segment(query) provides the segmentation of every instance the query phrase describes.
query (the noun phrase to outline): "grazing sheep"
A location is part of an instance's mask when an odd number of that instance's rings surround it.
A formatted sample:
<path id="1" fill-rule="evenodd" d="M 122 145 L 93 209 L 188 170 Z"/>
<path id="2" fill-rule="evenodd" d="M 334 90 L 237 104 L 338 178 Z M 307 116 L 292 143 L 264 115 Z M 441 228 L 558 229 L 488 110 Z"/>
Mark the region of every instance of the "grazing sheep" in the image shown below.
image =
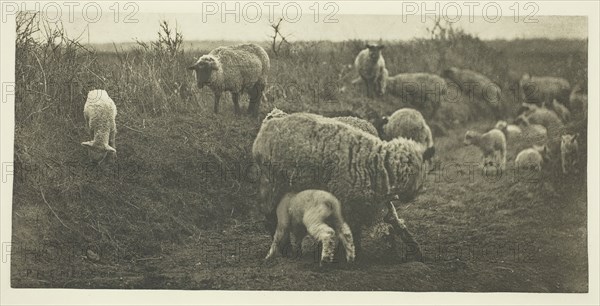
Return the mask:
<path id="1" fill-rule="evenodd" d="M 371 225 L 382 219 L 385 208 L 382 204 L 396 194 L 401 200 L 410 200 L 417 195 L 423 184 L 425 171 L 422 165 L 430 150 L 417 142 L 401 138 L 389 142 L 383 141 L 375 136 L 336 120 L 309 113 L 296 113 L 281 117 L 275 117 L 264 121 L 253 144 L 252 155 L 262 171 L 260 191 L 263 205 L 261 209 L 267 218 L 267 225 L 273 233 L 276 203 L 286 193 L 309 189 L 320 189 L 333 193 L 343 204 L 343 214 L 354 234 L 357 251 L 360 249 L 361 226 Z M 405 243 L 416 246 L 417 256 L 420 256 L 420 249 L 401 220 L 395 219 L 392 224 Z"/>
<path id="2" fill-rule="evenodd" d="M 533 147 L 521 151 L 516 157 L 515 162 L 517 169 L 522 170 L 532 170 L 541 171 L 543 163 L 549 159 L 549 154 L 547 145 L 541 146 L 534 145 Z"/>
<path id="3" fill-rule="evenodd" d="M 563 174 L 572 173 L 570 172 L 577 173 L 578 160 L 579 148 L 577 139 L 579 134 L 572 135 L 566 134 L 561 137 L 560 151 L 561 149 L 561 162 Z"/>
<path id="4" fill-rule="evenodd" d="M 432 154 L 434 154 L 435 150 L 431 131 L 425 120 L 419 111 L 409 108 L 404 108 L 396 111 L 387 119 L 387 123 L 383 127 L 383 139 L 388 140 L 394 139 L 400 137 L 413 140 L 432 150 Z"/>
<path id="5" fill-rule="evenodd" d="M 570 111 L 563 105 L 555 99 L 553 99 L 552 103 L 552 107 L 551 107 L 564 123 L 570 121 L 571 115 Z"/>
<path id="6" fill-rule="evenodd" d="M 541 107 L 535 107 L 531 110 L 527 111 L 518 116 L 515 120 L 516 122 L 520 122 L 525 125 L 532 124 L 537 124 L 541 125 L 546 128 L 547 132 L 547 136 L 549 143 L 550 150 L 554 152 L 558 152 L 558 147 L 560 140 L 560 135 L 564 134 L 564 125 L 562 121 L 554 111 Z"/>
<path id="7" fill-rule="evenodd" d="M 89 157 L 92 162 L 98 163 L 102 162 L 109 152 L 112 157 L 116 157 L 115 137 L 117 132 L 115 119 L 117 114 L 117 109 L 114 101 L 110 98 L 105 90 L 93 90 L 88 93 L 86 102 L 84 106 L 84 116 L 90 133 L 91 141 L 82 142 L 81 145 L 87 148 Z"/>
<path id="8" fill-rule="evenodd" d="M 547 105 L 551 104 L 553 99 L 557 99 L 559 101 L 567 101 L 570 93 L 570 84 L 566 79 L 557 77 L 540 77 L 532 76 L 526 72 L 521 78 L 519 82 L 519 87 L 523 101 L 530 103 L 536 104 L 540 106 L 544 103 Z"/>
<path id="9" fill-rule="evenodd" d="M 367 95 L 370 99 L 375 96 L 375 94 L 380 96 L 384 94 L 386 78 L 384 77 L 385 71 L 385 61 L 380 51 L 385 47 L 382 45 L 367 44 L 365 49 L 362 50 L 357 56 L 355 60 L 355 66 L 357 69 L 358 73 L 366 85 Z"/>
<path id="10" fill-rule="evenodd" d="M 343 116 L 341 117 L 336 117 L 332 118 L 334 119 L 352 126 L 370 134 L 378 137 L 380 136 L 377 130 L 374 125 L 370 122 L 366 120 L 352 116 Z"/>
<path id="11" fill-rule="evenodd" d="M 435 115 L 441 104 L 442 99 L 447 90 L 447 84 L 444 79 L 436 75 L 428 73 L 402 73 L 388 78 L 386 84 L 386 92 L 390 94 L 398 97 L 423 113 L 430 119 Z"/>
<path id="12" fill-rule="evenodd" d="M 480 148 L 483 154 L 483 167 L 489 165 L 494 161 L 500 165 L 501 170 L 505 170 L 506 158 L 506 139 L 504 133 L 497 129 L 493 129 L 483 134 L 470 130 L 466 132 L 464 140 L 464 145 L 474 145 Z"/>
<path id="13" fill-rule="evenodd" d="M 250 98 L 248 112 L 257 116 L 258 114 L 260 103 L 270 67 L 269 57 L 263 48 L 255 44 L 241 44 L 228 47 L 219 47 L 211 51 L 209 54 L 201 56 L 196 63 L 187 69 L 195 71 L 198 89 L 206 85 L 213 91 L 214 97 L 214 112 L 218 114 L 220 97 L 225 90 L 231 92 L 235 114 L 239 113 L 239 97 L 243 92 L 247 92 Z"/>
<path id="14" fill-rule="evenodd" d="M 500 87 L 485 76 L 477 72 L 466 69 L 461 69 L 454 67 L 446 69 L 442 72 L 442 77 L 449 79 L 456 83 L 462 91 L 480 99 L 485 101 L 496 109 L 500 108 L 501 98 L 501 91 Z"/>
<path id="15" fill-rule="evenodd" d="M 298 193 L 288 193 L 282 199 L 276 209 L 277 221 L 277 227 L 271 247 L 265 259 L 271 259 L 280 251 L 284 241 L 289 237 L 295 252 L 301 250 L 301 242 L 307 232 L 316 240 L 322 243 L 321 263 L 326 262 L 332 262 L 338 237 L 345 249 L 347 262 L 353 262 L 355 257 L 355 251 L 352 234 L 349 227 L 342 217 L 341 203 L 331 193 L 320 190 L 306 190 Z"/>
<path id="16" fill-rule="evenodd" d="M 570 94 L 569 99 L 569 104 L 572 110 L 576 115 L 581 114 L 580 116 L 587 120 L 587 113 L 588 103 L 587 94 L 583 93 L 581 89 L 579 84 L 576 84 Z"/>
<path id="17" fill-rule="evenodd" d="M 496 123 L 495 128 L 503 132 L 508 140 L 509 139 L 513 139 L 518 137 L 522 134 L 522 130 L 518 125 L 510 124 L 503 120 L 501 120 Z"/>
<path id="18" fill-rule="evenodd" d="M 538 124 L 533 124 L 529 123 L 529 120 L 525 117 L 520 117 L 515 120 L 515 123 L 519 123 L 522 131 L 521 138 L 533 144 L 539 145 L 543 145 L 547 143 L 548 137 L 547 129 L 543 126 Z"/>

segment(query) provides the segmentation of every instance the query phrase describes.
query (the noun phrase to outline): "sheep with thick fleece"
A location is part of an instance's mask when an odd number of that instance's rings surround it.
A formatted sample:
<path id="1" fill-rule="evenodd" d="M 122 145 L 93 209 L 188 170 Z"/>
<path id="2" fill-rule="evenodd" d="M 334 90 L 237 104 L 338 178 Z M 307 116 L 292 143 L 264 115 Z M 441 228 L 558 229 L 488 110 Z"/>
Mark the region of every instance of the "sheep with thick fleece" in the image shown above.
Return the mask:
<path id="1" fill-rule="evenodd" d="M 322 190 L 305 190 L 298 193 L 289 193 L 284 196 L 276 208 L 277 222 L 277 227 L 271 247 L 265 259 L 271 259 L 279 252 L 287 239 L 291 239 L 293 251 L 301 251 L 302 240 L 307 233 L 322 244 L 321 264 L 325 262 L 332 262 L 338 238 L 345 249 L 347 262 L 353 262 L 355 257 L 355 249 L 350 228 L 342 216 L 342 206 L 336 197 L 330 193 Z"/>
<path id="2" fill-rule="evenodd" d="M 497 162 L 500 166 L 500 169 L 504 170 L 506 163 L 506 154 L 507 148 L 506 139 L 504 133 L 497 129 L 493 129 L 483 134 L 470 130 L 466 132 L 464 140 L 464 145 L 475 145 L 483 152 L 483 167 L 489 165 L 491 161 Z"/>
<path id="3" fill-rule="evenodd" d="M 260 188 L 263 205 L 261 209 L 267 218 L 267 227 L 273 233 L 276 203 L 286 192 L 295 192 L 308 189 L 320 189 L 333 193 L 343 204 L 343 214 L 354 234 L 356 247 L 360 249 L 361 226 L 370 225 L 382 219 L 384 209 L 383 202 L 396 195 L 403 200 L 413 199 L 422 187 L 424 176 L 423 159 L 431 152 L 422 145 L 414 141 L 401 138 L 389 142 L 383 141 L 375 136 L 334 119 L 307 113 L 296 113 L 281 117 L 274 117 L 263 122 L 252 148 L 253 157 L 262 171 Z M 416 243 L 401 220 L 395 220 L 392 224 L 404 242 L 411 244 Z"/>
<path id="4" fill-rule="evenodd" d="M 559 77 L 539 76 L 532 76 L 526 72 L 521 78 L 519 82 L 519 86 L 522 98 L 524 102 L 536 104 L 540 106 L 546 103 L 546 105 L 550 105 L 553 99 L 557 99 L 559 101 L 568 101 L 571 86 L 567 80 Z"/>
<path id="5" fill-rule="evenodd" d="M 454 67 L 446 69 L 442 72 L 442 77 L 452 80 L 463 92 L 468 93 L 476 97 L 485 101 L 496 109 L 500 108 L 501 98 L 501 88 L 484 75 L 474 71 L 466 69 L 461 69 Z"/>
<path id="6" fill-rule="evenodd" d="M 267 76 L 270 69 L 270 61 L 267 53 L 263 48 L 255 44 L 241 44 L 227 47 L 219 47 L 211 51 L 209 54 L 201 56 L 196 63 L 187 69 L 195 71 L 198 89 L 207 86 L 213 91 L 214 97 L 214 112 L 218 114 L 220 98 L 223 92 L 227 91 L 231 92 L 235 113 L 239 113 L 239 100 L 240 96 L 243 92 L 247 92 L 250 98 L 248 112 L 255 115 L 258 115 L 262 94 L 267 81 Z"/>
<path id="7" fill-rule="evenodd" d="M 362 50 L 357 56 L 355 60 L 355 66 L 360 76 L 366 85 L 367 92 L 367 96 L 371 98 L 377 95 L 382 96 L 386 87 L 385 83 L 386 81 L 385 74 L 385 61 L 380 51 L 385 47 L 383 45 L 367 44 L 365 49 Z"/>
<path id="8" fill-rule="evenodd" d="M 341 122 L 345 123 L 361 130 L 370 134 L 378 137 L 380 136 L 377 130 L 374 125 L 370 122 L 366 120 L 357 117 L 351 116 L 343 116 L 339 117 L 333 117 L 333 119 L 335 119 Z"/>
<path id="9" fill-rule="evenodd" d="M 543 126 L 539 124 L 531 124 L 526 117 L 520 117 L 514 122 L 519 124 L 522 131 L 521 137 L 520 138 L 525 140 L 533 144 L 539 145 L 543 145 L 547 143 L 548 137 L 547 129 Z"/>
<path id="10" fill-rule="evenodd" d="M 577 138 L 578 138 L 579 134 L 572 135 L 566 134 L 562 135 L 560 148 L 561 154 L 561 163 L 563 175 L 571 172 L 575 173 L 577 172 L 579 149 Z"/>
<path id="11" fill-rule="evenodd" d="M 87 148 L 89 157 L 92 162 L 98 163 L 104 160 L 108 152 L 111 156 L 116 157 L 115 137 L 117 132 L 115 119 L 117 114 L 117 109 L 114 101 L 110 98 L 105 90 L 93 90 L 88 93 L 86 102 L 84 106 L 84 115 L 92 140 L 80 143 Z"/>
<path id="12" fill-rule="evenodd" d="M 520 122 L 525 125 L 532 124 L 538 124 L 546 128 L 549 147 L 552 152 L 558 152 L 558 148 L 560 141 L 560 136 L 565 132 L 565 127 L 563 122 L 554 111 L 541 107 L 533 107 L 532 109 L 524 112 L 515 119 L 516 122 Z"/>
<path id="13" fill-rule="evenodd" d="M 398 97 L 423 113 L 429 118 L 433 117 L 441 105 L 441 101 L 447 91 L 447 84 L 444 79 L 434 74 L 426 73 L 400 73 L 387 79 L 385 92 Z"/>
<path id="14" fill-rule="evenodd" d="M 402 108 L 393 113 L 392 115 L 387 118 L 387 122 L 383 127 L 383 133 L 384 131 L 383 139 L 388 140 L 399 138 L 411 139 L 419 143 L 432 150 L 432 155 L 435 151 L 435 148 L 431 131 L 425 120 L 419 111 L 409 108 Z"/>
<path id="15" fill-rule="evenodd" d="M 535 145 L 531 148 L 520 151 L 515 160 L 515 164 L 519 170 L 532 170 L 541 171 L 543 163 L 549 159 L 548 147 L 546 145 L 540 146 Z"/>

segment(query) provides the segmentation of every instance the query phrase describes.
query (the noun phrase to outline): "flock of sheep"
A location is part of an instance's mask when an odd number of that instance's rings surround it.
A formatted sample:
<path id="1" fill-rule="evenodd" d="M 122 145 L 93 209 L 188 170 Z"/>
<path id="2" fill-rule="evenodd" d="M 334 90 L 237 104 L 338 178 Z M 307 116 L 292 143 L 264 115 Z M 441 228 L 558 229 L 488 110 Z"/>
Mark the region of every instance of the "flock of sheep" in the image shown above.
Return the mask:
<path id="1" fill-rule="evenodd" d="M 419 247 L 404 223 L 398 216 L 391 200 L 397 199 L 405 201 L 412 199 L 419 193 L 435 151 L 432 133 L 422 113 L 412 108 L 400 109 L 374 124 L 364 119 L 353 117 L 341 117 L 329 118 L 310 113 L 287 113 L 275 107 L 263 120 L 252 147 L 252 156 L 261 170 L 260 185 L 260 209 L 266 218 L 266 225 L 273 236 L 273 242 L 266 259 L 270 259 L 284 251 L 288 244 L 296 251 L 300 251 L 302 240 L 307 233 L 322 244 L 321 263 L 332 261 L 338 240 L 344 246 L 347 262 L 353 261 L 361 245 L 361 232 L 364 226 L 383 224 L 414 250 L 417 257 L 421 256 Z M 519 85 L 526 90 L 533 84 L 537 87 L 526 98 L 519 116 L 510 123 L 500 120 L 494 129 L 483 133 L 467 130 L 464 140 L 465 144 L 475 145 L 482 150 L 485 165 L 496 165 L 503 169 L 506 162 L 507 140 L 525 135 L 534 137 L 533 147 L 524 149 L 517 156 L 515 163 L 540 171 L 549 150 L 560 149 L 563 172 L 568 172 L 577 161 L 577 135 L 564 134 L 564 124 L 571 110 L 581 112 L 587 116 L 587 96 L 561 78 L 538 78 L 524 75 Z M 227 47 L 220 47 L 201 57 L 189 69 L 194 71 L 198 88 L 209 87 L 214 93 L 214 113 L 218 112 L 220 96 L 226 91 L 231 92 L 235 113 L 239 112 L 239 96 L 246 91 L 250 98 L 248 112 L 257 116 L 270 67 L 269 57 L 263 48 L 252 43 Z M 467 91 L 465 83 L 476 83 L 489 90 L 481 91 L 481 98 L 494 105 L 500 104 L 500 89 L 486 77 L 476 72 L 454 68 L 444 70 L 443 77 L 425 73 L 402 74 L 390 77 L 381 52 L 384 46 L 368 44 L 356 57 L 355 65 L 361 81 L 366 87 L 368 96 L 373 97 L 400 90 L 405 82 L 416 82 L 424 90 L 435 90 L 445 95 L 446 78 L 456 83 L 463 90 Z M 88 94 L 84 109 L 84 115 L 93 140 L 81 143 L 88 149 L 90 160 L 100 163 L 108 156 L 116 157 L 115 135 L 116 131 L 115 119 L 117 112 L 116 105 L 105 90 L 92 90 Z"/>

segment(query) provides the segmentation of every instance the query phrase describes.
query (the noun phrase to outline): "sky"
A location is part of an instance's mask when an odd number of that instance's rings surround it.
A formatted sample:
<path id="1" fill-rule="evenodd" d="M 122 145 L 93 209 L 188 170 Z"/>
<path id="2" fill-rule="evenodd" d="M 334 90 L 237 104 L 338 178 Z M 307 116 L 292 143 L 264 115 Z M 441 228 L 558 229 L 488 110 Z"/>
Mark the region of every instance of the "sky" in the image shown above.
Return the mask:
<path id="1" fill-rule="evenodd" d="M 265 2 L 241 3 L 237 8 L 235 2 L 227 3 L 220 2 L 190 3 L 186 6 L 168 5 L 155 2 L 151 6 L 127 7 L 122 1 L 118 7 L 88 7 L 85 14 L 80 11 L 70 11 L 59 7 L 60 13 L 42 6 L 43 16 L 50 21 L 60 20 L 70 37 L 81 37 L 83 43 L 133 42 L 136 38 L 143 41 L 156 40 L 160 20 L 166 20 L 178 27 L 186 40 L 225 40 L 256 41 L 267 40 L 273 31 L 269 26 L 282 16 L 281 31 L 290 40 L 328 40 L 337 41 L 353 39 L 374 40 L 405 40 L 428 37 L 427 28 L 432 26 L 434 14 L 445 20 L 454 21 L 454 28 L 460 28 L 485 40 L 499 39 L 556 38 L 570 38 L 583 39 L 588 37 L 587 16 L 545 16 L 534 14 L 535 8 L 520 7 L 520 17 L 515 18 L 515 9 L 504 5 L 501 17 L 494 13 L 495 7 L 488 8 L 486 16 L 466 13 L 465 7 L 443 6 L 437 10 L 433 7 L 411 7 L 400 5 L 377 8 L 377 2 L 351 2 L 347 5 L 341 3 L 328 6 L 324 2 L 317 3 L 319 11 L 309 1 L 297 6 L 290 5 L 286 9 L 269 7 Z"/>

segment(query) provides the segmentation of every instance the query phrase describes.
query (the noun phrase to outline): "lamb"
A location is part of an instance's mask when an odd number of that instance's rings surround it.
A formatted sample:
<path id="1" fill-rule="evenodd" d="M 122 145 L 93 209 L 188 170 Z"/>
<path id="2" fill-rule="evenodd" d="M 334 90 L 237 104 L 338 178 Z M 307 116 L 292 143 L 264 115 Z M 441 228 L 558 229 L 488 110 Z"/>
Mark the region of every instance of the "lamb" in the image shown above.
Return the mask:
<path id="1" fill-rule="evenodd" d="M 334 119 L 352 126 L 372 135 L 378 137 L 380 136 L 377 130 L 374 125 L 370 122 L 366 120 L 357 117 L 351 116 L 343 116 L 339 117 L 333 117 L 333 120 Z"/>
<path id="2" fill-rule="evenodd" d="M 117 131 L 116 126 L 116 121 L 117 109 L 115 104 L 106 91 L 97 89 L 93 90 L 88 93 L 86 102 L 84 106 L 84 116 L 90 133 L 91 141 L 82 142 L 81 145 L 88 149 L 88 155 L 90 160 L 95 163 L 100 163 L 104 160 L 108 153 L 112 158 L 116 158 L 115 136 Z"/>
<path id="3" fill-rule="evenodd" d="M 430 119 L 434 116 L 441 105 L 441 101 L 447 90 L 447 84 L 444 79 L 436 75 L 428 73 L 402 73 L 388 78 L 386 84 L 386 92 L 390 94 L 398 97 L 423 113 Z"/>
<path id="4" fill-rule="evenodd" d="M 522 170 L 530 170 L 541 171 L 543 163 L 549 159 L 549 154 L 547 145 L 541 146 L 534 145 L 533 147 L 521 151 L 516 157 L 515 162 L 517 169 Z"/>
<path id="5" fill-rule="evenodd" d="M 485 101 L 496 109 L 500 108 L 501 98 L 501 91 L 500 87 L 485 76 L 477 72 L 466 69 L 461 69 L 454 67 L 446 69 L 442 72 L 442 77 L 449 79 L 456 83 L 463 92 L 468 93 L 476 97 Z"/>
<path id="6" fill-rule="evenodd" d="M 435 150 L 431 131 L 425 120 L 419 111 L 409 108 L 402 108 L 393 113 L 387 120 L 387 122 L 383 127 L 383 139 L 389 140 L 401 137 L 408 139 L 411 139 L 431 149 L 431 153 L 434 154 Z"/>
<path id="7" fill-rule="evenodd" d="M 577 139 L 579 134 L 572 135 L 566 134 L 561 136 L 560 152 L 561 150 L 561 160 L 562 170 L 563 174 L 567 174 L 572 172 L 575 173 L 577 172 L 579 148 Z"/>
<path id="8" fill-rule="evenodd" d="M 358 73 L 366 85 L 367 93 L 368 98 L 372 98 L 376 95 L 383 95 L 386 85 L 385 86 L 386 79 L 384 75 L 385 71 L 385 61 L 381 53 L 381 51 L 385 45 L 367 44 L 365 49 L 362 50 L 357 56 L 355 60 L 355 66 L 357 69 Z"/>
<path id="9" fill-rule="evenodd" d="M 529 73 L 525 73 L 521 78 L 519 82 L 519 86 L 522 98 L 525 102 L 537 104 L 541 106 L 545 102 L 547 106 L 551 104 L 553 99 L 557 99 L 559 101 L 568 101 L 570 90 L 570 84 L 566 79 L 557 77 L 550 77 L 546 76 L 542 77 L 531 76 Z"/>
<path id="10" fill-rule="evenodd" d="M 470 130 L 466 132 L 464 140 L 464 145 L 474 145 L 480 148 L 483 154 L 483 165 L 484 167 L 492 163 L 492 161 L 498 162 L 501 170 L 505 170 L 506 160 L 506 139 L 504 133 L 497 129 L 493 129 L 483 134 Z"/>
<path id="11" fill-rule="evenodd" d="M 552 103 L 552 107 L 551 107 L 564 123 L 570 121 L 571 115 L 570 111 L 563 105 L 555 99 L 553 99 Z"/>
<path id="12" fill-rule="evenodd" d="M 513 139 L 518 137 L 522 134 L 522 130 L 518 125 L 510 124 L 503 120 L 501 120 L 496 123 L 495 128 L 502 131 L 507 139 Z"/>
<path id="13" fill-rule="evenodd" d="M 268 260 L 274 257 L 280 251 L 284 241 L 290 238 L 294 252 L 301 251 L 302 238 L 308 233 L 316 240 L 322 243 L 321 265 L 325 262 L 332 262 L 338 238 L 346 250 L 346 262 L 353 262 L 355 257 L 355 249 L 352 234 L 348 225 L 343 219 L 341 205 L 337 198 L 328 192 L 320 190 L 305 190 L 298 193 L 288 193 L 282 199 L 276 209 L 277 221 L 277 227 L 271 247 L 265 259 Z"/>
<path id="14" fill-rule="evenodd" d="M 248 110 L 249 114 L 258 115 L 262 94 L 267 81 L 267 76 L 270 69 L 270 61 L 267 53 L 263 48 L 255 44 L 241 44 L 227 47 L 219 47 L 211 51 L 209 54 L 201 56 L 196 63 L 187 69 L 195 71 L 197 85 L 200 89 L 207 85 L 213 91 L 214 97 L 214 112 L 218 114 L 219 108 L 219 103 L 222 93 L 226 91 L 231 92 L 235 113 L 239 114 L 239 97 L 243 92 L 247 92 L 250 98 Z"/>
<path id="15" fill-rule="evenodd" d="M 281 117 L 275 117 L 263 122 L 253 145 L 252 152 L 254 159 L 261 169 L 261 210 L 265 214 L 268 228 L 273 233 L 276 203 L 286 193 L 309 189 L 320 189 L 330 192 L 343 203 L 343 214 L 353 233 L 357 251 L 360 250 L 360 241 L 362 226 L 371 225 L 382 219 L 385 208 L 382 204 L 396 194 L 399 199 L 407 201 L 416 197 L 423 184 L 425 171 L 422 165 L 430 150 L 417 142 L 401 138 L 390 141 L 383 141 L 375 136 L 333 119 L 306 113 L 296 113 Z M 391 218 L 392 225 L 405 243 L 415 246 L 416 255 L 420 257 L 420 250 L 403 221 L 397 218 Z"/>

